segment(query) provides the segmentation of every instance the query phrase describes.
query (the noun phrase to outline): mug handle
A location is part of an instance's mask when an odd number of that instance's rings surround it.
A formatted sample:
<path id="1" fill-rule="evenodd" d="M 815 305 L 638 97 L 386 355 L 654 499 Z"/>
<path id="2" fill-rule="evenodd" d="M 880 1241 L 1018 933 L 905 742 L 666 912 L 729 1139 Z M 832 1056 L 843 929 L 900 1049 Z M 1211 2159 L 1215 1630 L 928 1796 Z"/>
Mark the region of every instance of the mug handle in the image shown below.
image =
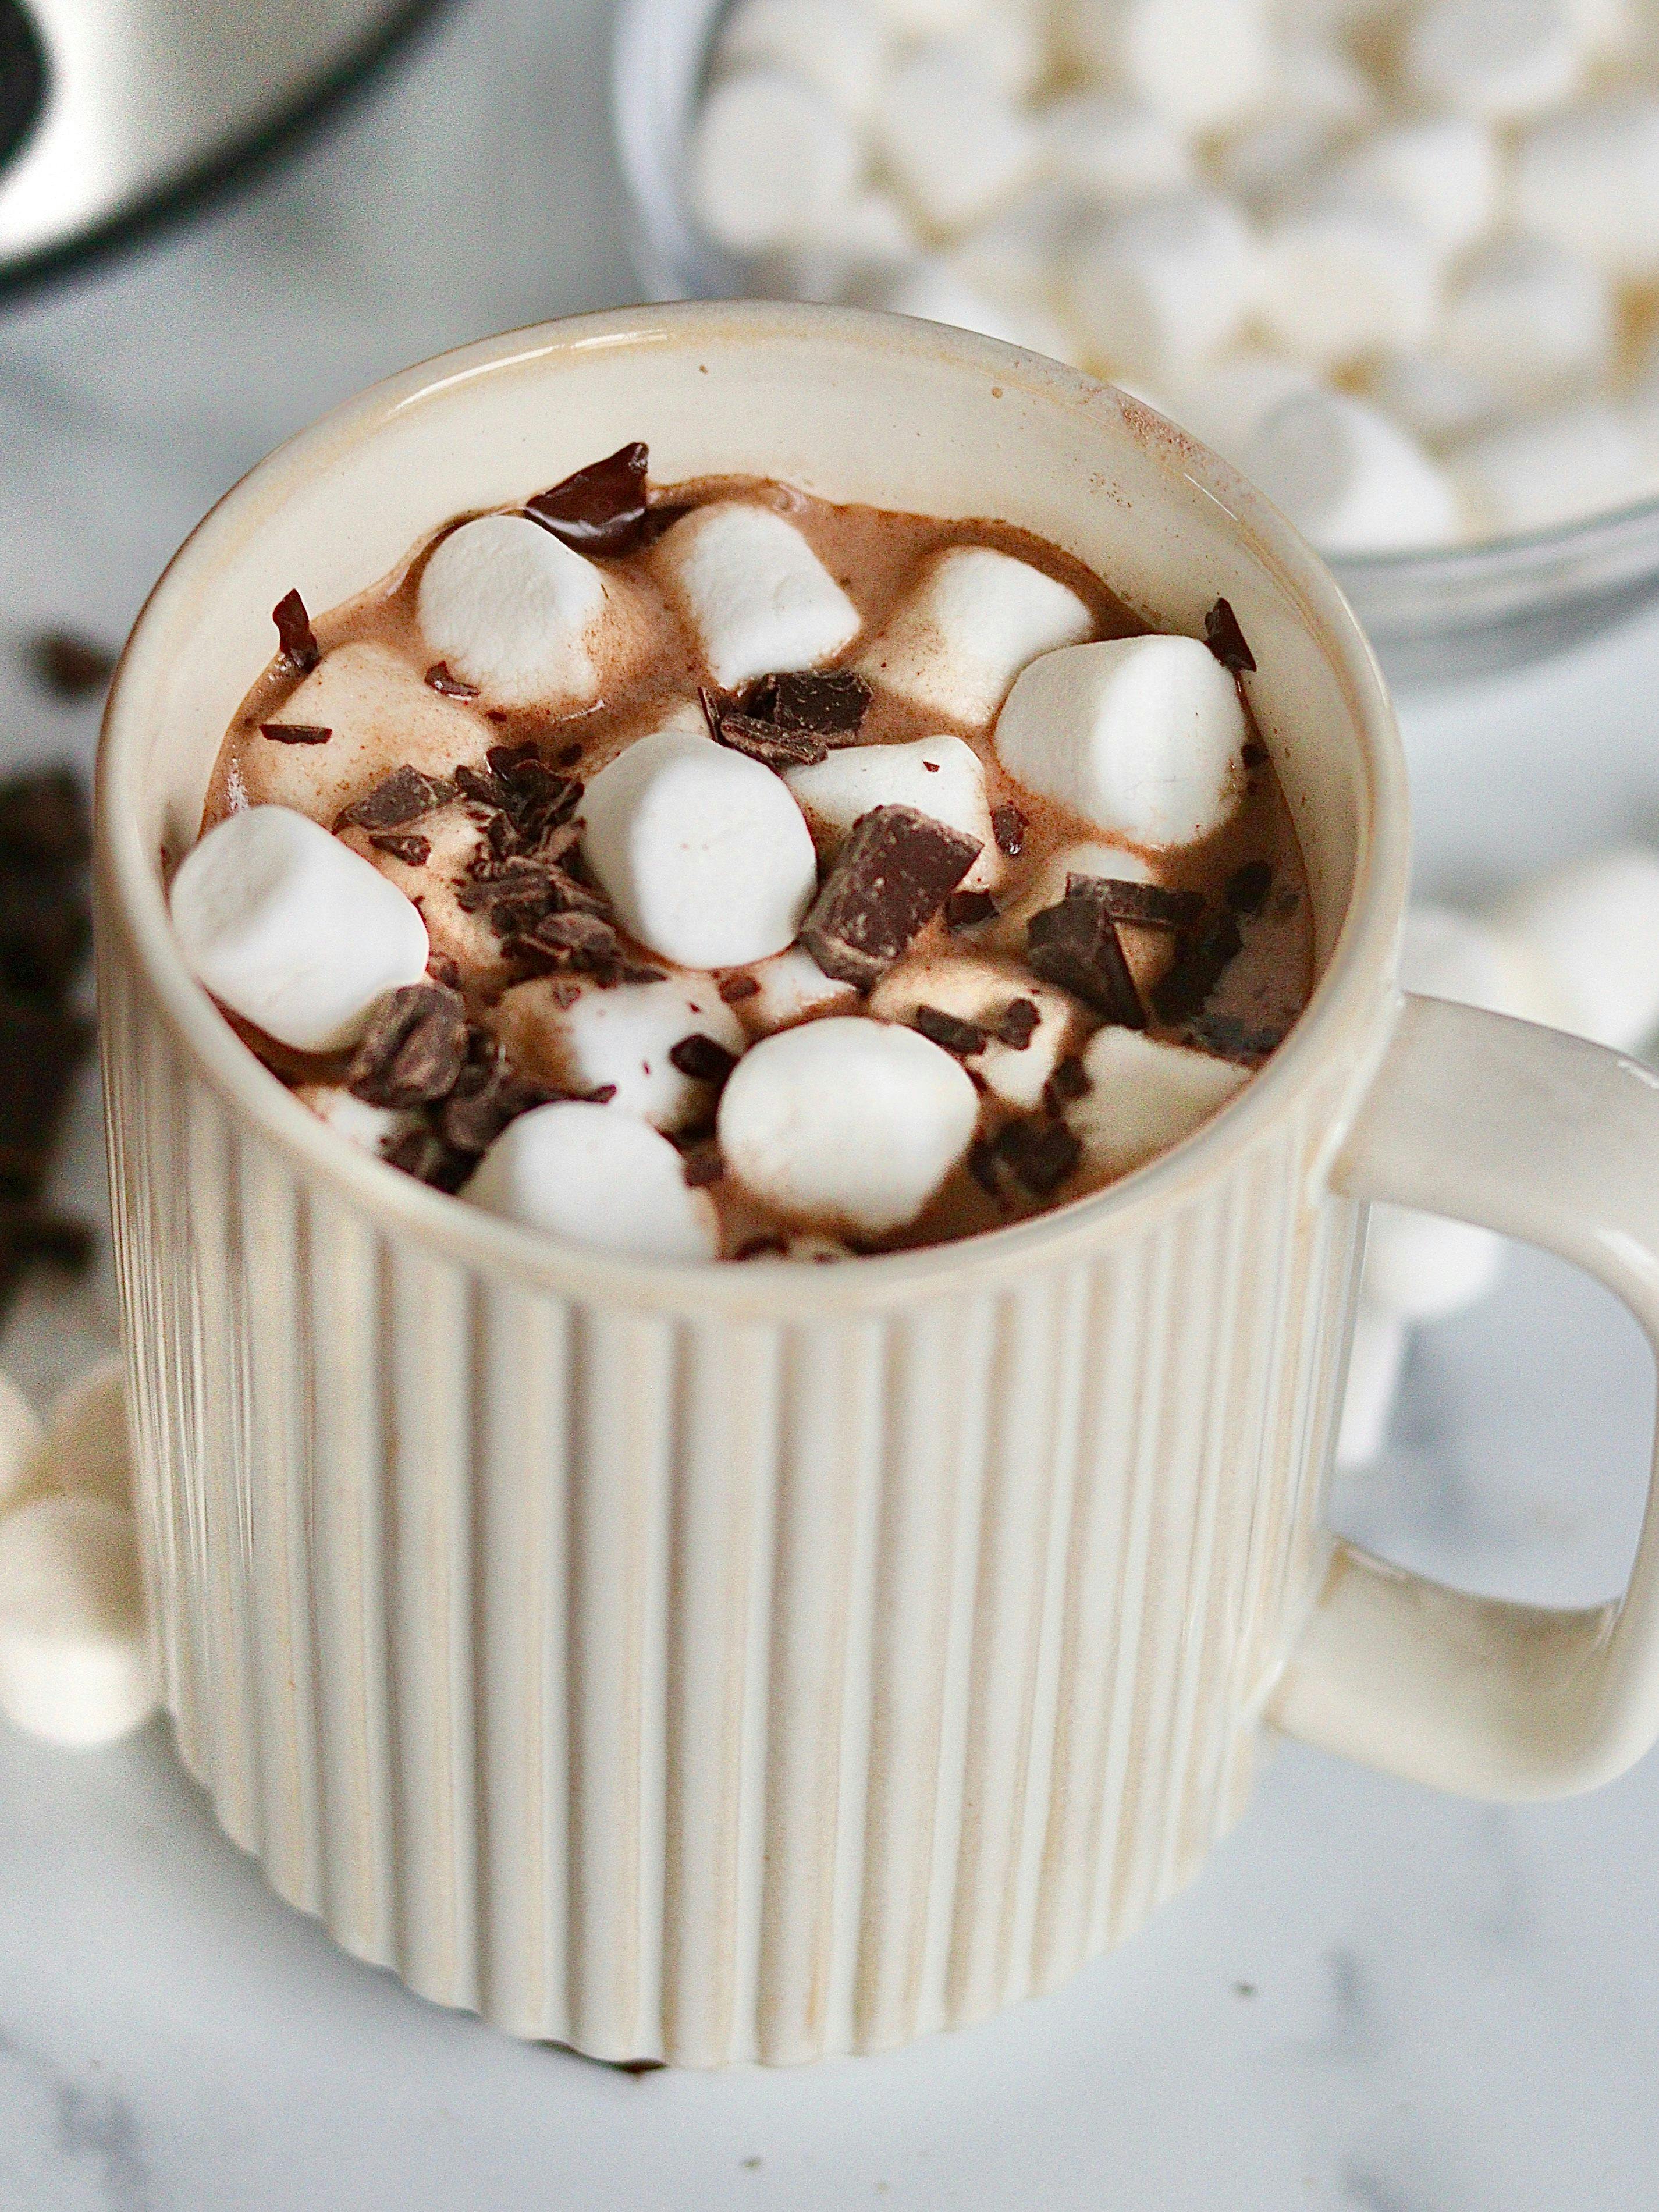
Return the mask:
<path id="1" fill-rule="evenodd" d="M 1629 1585 L 1622 1597 L 1595 1607 L 1561 1610 L 1480 1597 L 1407 1572 L 1335 1539 L 1325 1583 L 1267 1705 L 1267 1717 L 1285 1734 L 1416 1781 L 1473 1797 L 1518 1802 L 1590 1790 L 1625 1771 L 1659 1735 L 1659 1458 Z M 1659 1076 L 1603 1046 L 1460 1004 L 1407 995 L 1369 1092 L 1336 1158 L 1332 1179 L 1338 1190 L 1481 1224 L 1563 1255 L 1608 1285 L 1634 1314 L 1659 1358 Z"/>

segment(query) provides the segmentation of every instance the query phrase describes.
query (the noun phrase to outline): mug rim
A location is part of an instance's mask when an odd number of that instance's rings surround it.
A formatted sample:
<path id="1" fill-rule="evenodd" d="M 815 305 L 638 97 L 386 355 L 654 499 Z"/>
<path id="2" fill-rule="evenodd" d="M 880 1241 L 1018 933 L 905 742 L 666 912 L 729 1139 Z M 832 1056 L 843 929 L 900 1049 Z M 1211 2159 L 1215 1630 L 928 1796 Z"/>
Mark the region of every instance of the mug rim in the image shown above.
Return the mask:
<path id="1" fill-rule="evenodd" d="M 276 448 L 227 491 L 185 539 L 149 592 L 109 687 L 97 757 L 94 847 L 100 937 L 118 932 L 137 979 L 196 1072 L 238 1115 L 251 1121 L 306 1181 L 321 1180 L 386 1232 L 407 1232 L 426 1252 L 518 1285 L 638 1310 L 762 1322 L 859 1317 L 919 1297 L 993 1289 L 1035 1266 L 1085 1259 L 1121 1225 L 1139 1232 L 1148 1211 L 1176 1206 L 1249 1148 L 1340 1050 L 1358 1077 L 1385 1037 L 1340 1033 L 1374 1006 L 1386 980 L 1405 902 L 1410 849 L 1405 764 L 1392 706 L 1374 654 L 1335 577 L 1284 516 L 1227 463 L 1129 395 L 1117 392 L 1125 428 L 1220 507 L 1284 590 L 1341 686 L 1361 758 L 1363 795 L 1353 873 L 1338 935 L 1308 1002 L 1284 1042 L 1244 1088 L 1194 1134 L 1103 1190 L 1020 1222 L 955 1241 L 825 1266 L 647 1261 L 584 1248 L 458 1201 L 363 1152 L 303 1106 L 243 1042 L 182 959 L 163 892 L 123 797 L 173 604 L 259 515 L 327 469 L 331 458 L 453 386 L 575 354 L 635 347 L 692 349 L 705 338 L 799 344 L 817 336 L 876 354 L 914 356 L 1017 384 L 1030 396 L 1073 408 L 1112 387 L 1040 356 L 949 326 L 857 309 L 772 301 L 680 302 L 608 310 L 530 325 L 441 354 L 367 388 Z"/>

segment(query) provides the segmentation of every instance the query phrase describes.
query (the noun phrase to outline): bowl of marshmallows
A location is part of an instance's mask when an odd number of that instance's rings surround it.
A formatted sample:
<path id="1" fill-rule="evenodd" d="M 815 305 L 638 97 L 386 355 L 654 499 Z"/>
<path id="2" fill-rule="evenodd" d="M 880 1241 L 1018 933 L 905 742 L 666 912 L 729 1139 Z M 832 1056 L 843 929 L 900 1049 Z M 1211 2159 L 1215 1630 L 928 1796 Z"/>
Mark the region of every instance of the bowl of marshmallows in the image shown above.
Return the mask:
<path id="1" fill-rule="evenodd" d="M 1516 663 L 1600 629 L 1659 592 L 1659 0 L 626 0 L 616 33 L 614 106 L 642 277 L 658 296 L 749 294 L 850 302 L 963 325 L 1067 362 L 1127 387 L 1222 453 L 1269 493 L 1334 565 L 1393 675 L 1440 678 Z"/>

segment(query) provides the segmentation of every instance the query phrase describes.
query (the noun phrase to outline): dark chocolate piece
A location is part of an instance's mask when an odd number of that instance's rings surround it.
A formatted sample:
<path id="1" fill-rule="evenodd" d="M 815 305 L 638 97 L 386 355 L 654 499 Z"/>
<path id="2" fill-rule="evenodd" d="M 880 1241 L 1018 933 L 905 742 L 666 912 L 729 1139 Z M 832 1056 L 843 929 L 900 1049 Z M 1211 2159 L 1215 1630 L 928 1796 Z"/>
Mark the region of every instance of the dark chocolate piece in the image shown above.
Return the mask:
<path id="1" fill-rule="evenodd" d="M 453 1194 L 468 1180 L 477 1164 L 471 1154 L 458 1152 L 445 1143 L 441 1136 L 429 1127 L 419 1127 L 402 1133 L 386 1146 L 382 1157 L 390 1164 L 434 1188 Z"/>
<path id="2" fill-rule="evenodd" d="M 718 987 L 720 999 L 727 1004 L 733 1004 L 758 994 L 762 988 L 757 979 L 750 974 L 739 972 L 722 978 Z"/>
<path id="3" fill-rule="evenodd" d="M 1283 1041 L 1286 1030 L 1251 1024 L 1241 1017 L 1224 1013 L 1211 1012 L 1197 1015 L 1185 1026 L 1184 1040 L 1196 1048 L 1241 1065 L 1256 1066 L 1265 1060 Z"/>
<path id="4" fill-rule="evenodd" d="M 446 661 L 441 659 L 425 671 L 424 681 L 434 692 L 447 697 L 464 700 L 476 699 L 479 695 L 479 687 L 456 677 L 451 672 Z"/>
<path id="5" fill-rule="evenodd" d="M 1256 672 L 1257 665 L 1231 606 L 1226 598 L 1218 598 L 1205 617 L 1205 642 L 1222 665 L 1235 675 Z"/>
<path id="6" fill-rule="evenodd" d="M 1060 902 L 1032 916 L 1027 927 L 1027 957 L 1033 972 L 1073 994 L 1111 1024 L 1139 1030 L 1146 1026 L 1146 1017 L 1113 920 L 1103 901 L 1091 894 L 1086 878 Z"/>
<path id="7" fill-rule="evenodd" d="M 788 1248 L 785 1238 L 776 1233 L 753 1236 L 738 1246 L 732 1255 L 735 1261 L 744 1261 L 766 1256 L 779 1257 L 787 1256 Z"/>
<path id="8" fill-rule="evenodd" d="M 318 745 L 329 742 L 333 735 L 331 727 L 322 726 L 269 722 L 259 725 L 262 736 L 273 741 L 288 744 Z"/>
<path id="9" fill-rule="evenodd" d="M 352 1060 L 346 1082 L 352 1094 L 371 1104 L 405 1109 L 441 1100 L 454 1088 L 467 1059 L 468 1036 L 465 1009 L 459 994 L 440 985 L 422 982 L 394 990 L 375 1007 Z"/>
<path id="10" fill-rule="evenodd" d="M 988 1032 L 977 1024 L 958 1018 L 944 1011 L 925 1005 L 918 1005 L 912 1013 L 912 1026 L 928 1040 L 950 1053 L 965 1058 L 982 1052 L 989 1041 Z"/>
<path id="11" fill-rule="evenodd" d="M 26 649 L 29 669 L 38 684 L 55 698 L 67 702 L 79 701 L 104 690 L 112 673 L 117 656 L 108 649 L 67 629 L 48 629 L 31 637 Z"/>
<path id="12" fill-rule="evenodd" d="M 637 441 L 581 469 L 526 501 L 526 511 L 567 545 L 589 556 L 613 556 L 634 551 L 642 541 L 647 509 L 647 446 Z"/>
<path id="13" fill-rule="evenodd" d="M 597 1086 L 589 1091 L 580 1095 L 581 1102 L 601 1105 L 608 1103 L 617 1096 L 617 1085 L 612 1082 Z"/>
<path id="14" fill-rule="evenodd" d="M 1041 1020 L 1038 1008 L 1031 1000 L 1024 997 L 1013 1000 L 1004 1009 L 994 1030 L 997 1040 L 1008 1048 L 1018 1052 L 1029 1048 Z"/>
<path id="15" fill-rule="evenodd" d="M 684 1155 L 683 1172 L 687 1185 L 693 1188 L 705 1188 L 722 1179 L 726 1171 L 723 1159 L 717 1145 L 703 1140 L 688 1150 Z"/>
<path id="16" fill-rule="evenodd" d="M 271 612 L 279 636 L 279 663 L 291 674 L 300 678 L 316 667 L 322 656 L 302 598 L 296 587 L 284 595 Z"/>
<path id="17" fill-rule="evenodd" d="M 1045 1110 L 1056 1120 L 1062 1118 L 1066 1105 L 1088 1094 L 1093 1085 L 1079 1055 L 1070 1054 L 1061 1059 L 1043 1088 L 1042 1101 Z"/>
<path id="18" fill-rule="evenodd" d="M 1235 914 L 1250 915 L 1260 915 L 1266 903 L 1273 882 L 1273 869 L 1267 862 L 1257 860 L 1243 864 L 1229 876 L 1224 890 L 1224 904 Z"/>
<path id="19" fill-rule="evenodd" d="M 969 1172 L 986 1193 L 1000 1202 L 1002 1195 L 994 1150 L 991 1143 L 982 1139 L 975 1139 L 969 1147 L 966 1160 Z"/>
<path id="20" fill-rule="evenodd" d="M 995 842 L 1000 851 L 1006 857 L 1018 857 L 1022 851 L 1028 820 L 1021 810 L 1011 803 L 1005 802 L 994 807 L 991 816 Z"/>
<path id="21" fill-rule="evenodd" d="M 1214 915 L 1200 929 L 1178 938 L 1175 962 L 1152 990 L 1153 1009 L 1165 1023 L 1178 1023 L 1200 1012 L 1227 965 L 1241 949 L 1242 939 L 1237 920 L 1229 913 Z"/>
<path id="22" fill-rule="evenodd" d="M 829 748 L 824 740 L 806 732 L 786 729 L 742 714 L 724 710 L 706 689 L 699 693 L 712 734 L 719 743 L 780 773 L 788 768 L 817 765 L 828 757 Z"/>
<path id="23" fill-rule="evenodd" d="M 844 843 L 799 934 L 801 942 L 825 974 L 866 991 L 896 961 L 973 865 L 981 852 L 980 843 L 911 807 L 894 805 L 878 808 L 858 819 Z"/>
<path id="24" fill-rule="evenodd" d="M 1098 900 L 1115 922 L 1171 928 L 1189 927 L 1203 912 L 1204 900 L 1199 893 L 1119 879 L 1072 873 L 1067 876 L 1067 896 L 1085 896 Z"/>
<path id="25" fill-rule="evenodd" d="M 436 981 L 459 991 L 463 980 L 459 963 L 447 955 L 434 951 L 430 954 L 427 965 L 427 973 Z"/>
<path id="26" fill-rule="evenodd" d="M 373 848 L 413 867 L 424 867 L 431 856 L 430 839 L 417 833 L 386 831 L 370 833 L 368 842 Z"/>
<path id="27" fill-rule="evenodd" d="M 988 892 L 982 890 L 960 890 L 952 894 L 945 902 L 943 918 L 946 931 L 955 934 L 979 926 L 994 918 L 998 911 L 994 899 Z"/>
<path id="28" fill-rule="evenodd" d="M 668 1054 L 671 1064 L 681 1073 L 693 1080 L 714 1085 L 723 1085 L 737 1063 L 737 1055 L 702 1033 L 692 1033 L 672 1045 Z"/>
<path id="29" fill-rule="evenodd" d="M 436 1109 L 432 1119 L 445 1144 L 453 1152 L 474 1157 L 482 1154 L 510 1122 L 534 1106 L 551 1101 L 556 1092 L 514 1072 L 498 1044 L 487 1032 L 475 1027 L 468 1032 L 465 1061 L 453 1091 Z"/>
<path id="30" fill-rule="evenodd" d="M 402 828 L 453 800 L 456 787 L 448 780 L 430 776 L 407 764 L 396 769 L 363 796 L 343 810 L 333 824 L 336 833 L 353 825 L 371 832 Z"/>
<path id="31" fill-rule="evenodd" d="M 994 1139 L 995 1157 L 1031 1197 L 1044 1199 L 1050 1198 L 1079 1164 L 1082 1148 L 1079 1139 L 1063 1122 L 1036 1123 L 1021 1120 L 1006 1123 Z"/>
<path id="32" fill-rule="evenodd" d="M 498 853 L 530 851 L 544 843 L 550 832 L 563 825 L 574 812 L 584 788 L 579 781 L 562 775 L 542 761 L 537 746 L 532 742 L 514 746 L 496 745 L 489 749 L 484 769 L 464 763 L 455 770 L 455 781 L 462 796 L 499 819 L 487 824 L 492 842 Z"/>
<path id="33" fill-rule="evenodd" d="M 874 695 L 867 681 L 851 669 L 824 672 L 793 672 L 763 676 L 750 687 L 742 698 L 743 713 L 782 729 L 844 740 L 858 732 Z"/>

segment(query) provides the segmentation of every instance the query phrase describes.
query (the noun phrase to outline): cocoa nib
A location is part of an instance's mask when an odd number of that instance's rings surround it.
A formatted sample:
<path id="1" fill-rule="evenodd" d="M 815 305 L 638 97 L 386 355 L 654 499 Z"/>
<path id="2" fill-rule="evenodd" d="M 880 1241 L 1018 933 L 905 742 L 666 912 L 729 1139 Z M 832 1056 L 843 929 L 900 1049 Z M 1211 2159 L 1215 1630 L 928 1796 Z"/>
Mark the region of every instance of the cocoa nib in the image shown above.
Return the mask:
<path id="1" fill-rule="evenodd" d="M 271 612 L 279 635 L 279 659 L 288 672 L 296 677 L 307 674 L 317 665 L 322 656 L 302 598 L 296 587 L 284 595 Z"/>
<path id="2" fill-rule="evenodd" d="M 342 811 L 333 823 L 336 834 L 352 825 L 373 832 L 402 828 L 453 800 L 456 787 L 447 780 L 431 776 L 406 763 L 392 771 L 367 793 Z"/>
<path id="3" fill-rule="evenodd" d="M 454 1088 L 466 1059 L 468 1034 L 465 1007 L 459 994 L 441 985 L 419 982 L 394 991 L 376 1006 L 351 1063 L 347 1080 L 352 1094 L 369 1103 L 395 1109 L 414 1108 L 443 1098 Z"/>
<path id="4" fill-rule="evenodd" d="M 1042 1019 L 1035 1002 L 1027 998 L 1018 998 L 1010 1002 L 1003 1010 L 994 1032 L 997 1038 L 1006 1048 L 1018 1052 L 1028 1049 Z"/>
<path id="5" fill-rule="evenodd" d="M 980 842 L 951 829 L 912 807 L 892 805 L 876 809 L 859 819 L 845 841 L 799 933 L 800 940 L 826 975 L 866 990 L 896 961 L 959 883 L 981 853 Z"/>
<path id="6" fill-rule="evenodd" d="M 1203 897 L 1196 892 L 1166 889 L 1163 886 L 1071 872 L 1067 877 L 1066 896 L 1085 896 L 1098 901 L 1113 921 L 1174 929 L 1190 927 L 1203 912 Z"/>
<path id="7" fill-rule="evenodd" d="M 316 745 L 329 742 L 332 735 L 331 726 L 268 722 L 260 724 L 261 734 L 270 740 L 289 744 Z"/>
<path id="8" fill-rule="evenodd" d="M 736 1054 L 702 1033 L 693 1033 L 678 1041 L 670 1050 L 668 1057 L 672 1065 L 681 1073 L 696 1081 L 715 1085 L 723 1084 L 736 1064 Z"/>
<path id="9" fill-rule="evenodd" d="M 1218 598 L 1205 617 L 1205 642 L 1220 664 L 1235 675 L 1256 672 L 1257 665 L 1231 606 L 1226 598 Z"/>
<path id="10" fill-rule="evenodd" d="M 798 671 L 760 677 L 741 696 L 741 712 L 776 728 L 843 740 L 859 731 L 873 696 L 871 685 L 851 669 L 820 672 Z"/>
<path id="11" fill-rule="evenodd" d="M 1032 916 L 1027 927 L 1027 958 L 1034 973 L 1075 995 L 1109 1023 L 1137 1030 L 1146 1027 L 1146 1017 L 1126 961 L 1115 924 L 1103 901 L 1093 895 L 1090 886 L 1098 879 L 1079 878 L 1060 902 Z"/>
<path id="12" fill-rule="evenodd" d="M 453 675 L 446 661 L 440 660 L 426 670 L 424 679 L 426 685 L 441 696 L 459 699 L 470 700 L 479 696 L 479 687 Z"/>
<path id="13" fill-rule="evenodd" d="M 1175 961 L 1152 992 L 1154 1009 L 1163 1021 L 1176 1024 L 1200 1012 L 1228 964 L 1242 948 L 1242 936 L 1233 915 L 1223 912 L 1212 917 L 1200 930 L 1182 934 L 1177 940 Z"/>
<path id="14" fill-rule="evenodd" d="M 647 508 L 648 451 L 646 443 L 635 441 L 526 501 L 526 511 L 567 545 L 588 556 L 610 556 L 633 552 L 642 541 Z"/>

